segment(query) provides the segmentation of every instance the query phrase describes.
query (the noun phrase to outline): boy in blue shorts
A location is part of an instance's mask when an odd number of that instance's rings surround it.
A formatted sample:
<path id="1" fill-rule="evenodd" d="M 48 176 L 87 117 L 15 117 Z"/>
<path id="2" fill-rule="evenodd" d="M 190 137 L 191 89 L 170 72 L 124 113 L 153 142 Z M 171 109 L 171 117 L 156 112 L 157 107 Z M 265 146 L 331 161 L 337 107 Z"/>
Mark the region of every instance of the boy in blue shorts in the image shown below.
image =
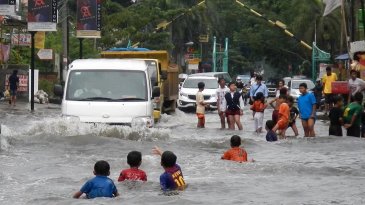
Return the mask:
<path id="1" fill-rule="evenodd" d="M 184 190 L 186 186 L 180 166 L 176 164 L 177 157 L 176 156 L 173 152 L 169 151 L 162 152 L 158 147 L 153 148 L 153 153 L 161 156 L 161 165 L 164 169 L 165 171 L 160 177 L 160 182 L 161 188 L 164 192 L 168 191 L 179 190 Z"/>
<path id="2" fill-rule="evenodd" d="M 114 183 L 111 179 L 106 176 L 110 176 L 110 166 L 108 162 L 102 160 L 95 163 L 94 168 L 94 173 L 95 177 L 92 179 L 86 182 L 79 191 L 74 194 L 73 198 L 80 198 L 82 194 L 86 193 L 86 198 L 90 199 L 98 197 L 114 197 L 119 196 L 119 194 L 116 187 Z"/>

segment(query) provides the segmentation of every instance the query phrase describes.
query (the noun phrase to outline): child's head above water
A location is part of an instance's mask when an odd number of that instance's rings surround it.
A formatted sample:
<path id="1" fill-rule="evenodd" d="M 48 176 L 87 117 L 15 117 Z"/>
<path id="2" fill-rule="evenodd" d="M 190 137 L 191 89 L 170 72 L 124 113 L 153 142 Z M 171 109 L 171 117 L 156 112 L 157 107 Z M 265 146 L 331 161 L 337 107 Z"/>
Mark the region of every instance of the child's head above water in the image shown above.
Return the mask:
<path id="1" fill-rule="evenodd" d="M 274 128 L 275 124 L 276 123 L 272 120 L 267 120 L 266 122 L 266 126 L 265 127 L 267 131 L 272 130 Z"/>
<path id="2" fill-rule="evenodd" d="M 139 167 L 141 164 L 142 160 L 142 156 L 141 152 L 136 151 L 132 151 L 128 153 L 127 158 L 127 162 L 130 166 L 131 167 Z"/>
<path id="3" fill-rule="evenodd" d="M 234 134 L 231 138 L 230 143 L 231 143 L 231 147 L 239 147 L 241 144 L 241 138 L 239 136 L 235 135 Z"/>
<path id="4" fill-rule="evenodd" d="M 169 151 L 166 151 L 162 153 L 161 158 L 161 165 L 165 168 L 170 168 L 175 166 L 176 165 L 177 157 L 173 152 Z"/>
<path id="5" fill-rule="evenodd" d="M 110 166 L 108 162 L 103 160 L 99 160 L 101 161 L 96 162 L 94 166 L 94 174 L 96 175 L 105 176 L 109 176 L 110 174 Z"/>

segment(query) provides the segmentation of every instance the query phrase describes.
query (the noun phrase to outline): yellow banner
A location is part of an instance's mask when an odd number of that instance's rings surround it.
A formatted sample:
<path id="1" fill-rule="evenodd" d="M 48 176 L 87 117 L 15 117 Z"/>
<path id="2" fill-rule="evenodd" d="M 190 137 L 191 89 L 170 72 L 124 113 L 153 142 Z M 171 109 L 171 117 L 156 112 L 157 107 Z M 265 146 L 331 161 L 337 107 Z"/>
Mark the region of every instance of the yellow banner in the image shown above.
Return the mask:
<path id="1" fill-rule="evenodd" d="M 40 49 L 44 49 L 45 45 L 45 32 L 37 32 L 35 35 L 34 39 L 35 41 L 35 48 Z"/>

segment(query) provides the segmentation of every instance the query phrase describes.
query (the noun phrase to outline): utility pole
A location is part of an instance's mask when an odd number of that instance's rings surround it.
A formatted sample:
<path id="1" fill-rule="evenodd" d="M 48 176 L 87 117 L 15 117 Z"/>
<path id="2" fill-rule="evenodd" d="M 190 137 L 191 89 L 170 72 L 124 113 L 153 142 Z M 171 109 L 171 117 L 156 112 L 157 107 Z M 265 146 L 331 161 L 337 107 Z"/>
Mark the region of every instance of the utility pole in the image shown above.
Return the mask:
<path id="1" fill-rule="evenodd" d="M 62 65 L 60 68 L 60 81 L 62 82 L 64 81 L 63 76 L 63 69 L 68 70 L 68 66 L 69 62 L 68 63 L 69 57 L 68 59 L 69 53 L 69 21 L 68 0 L 63 0 L 64 3 L 61 8 L 61 13 L 64 15 L 61 15 L 63 18 L 64 19 L 62 23 L 62 33 L 63 31 L 62 38 L 63 51 L 62 58 Z"/>

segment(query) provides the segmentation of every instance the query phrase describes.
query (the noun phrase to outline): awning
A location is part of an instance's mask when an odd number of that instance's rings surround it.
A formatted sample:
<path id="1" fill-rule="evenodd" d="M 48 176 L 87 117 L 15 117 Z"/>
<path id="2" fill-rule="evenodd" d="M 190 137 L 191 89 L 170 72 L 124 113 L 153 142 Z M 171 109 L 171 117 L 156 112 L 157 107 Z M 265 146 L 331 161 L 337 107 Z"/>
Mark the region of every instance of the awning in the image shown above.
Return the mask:
<path id="1" fill-rule="evenodd" d="M 335 58 L 335 60 L 348 60 L 349 58 L 349 54 L 347 53 L 340 55 Z"/>

